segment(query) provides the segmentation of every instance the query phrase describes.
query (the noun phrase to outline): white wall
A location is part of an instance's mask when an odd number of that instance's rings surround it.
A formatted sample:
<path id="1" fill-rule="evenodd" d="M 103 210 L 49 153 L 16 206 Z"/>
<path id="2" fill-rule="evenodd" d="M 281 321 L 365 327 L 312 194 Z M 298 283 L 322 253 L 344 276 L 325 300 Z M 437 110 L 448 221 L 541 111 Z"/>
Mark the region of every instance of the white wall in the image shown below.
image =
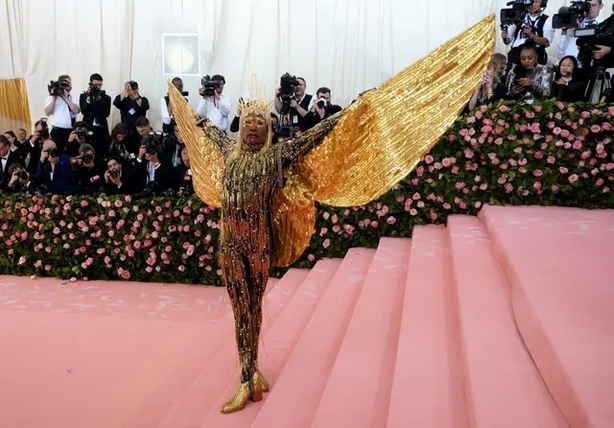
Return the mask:
<path id="1" fill-rule="evenodd" d="M 321 86 L 331 87 L 335 103 L 346 105 L 361 91 L 377 85 L 490 13 L 497 13 L 506 3 L 502 0 L 459 0 L 451 1 L 413 0 L 103 0 L 5 0 L 6 6 L 0 9 L 0 78 L 24 77 L 27 83 L 33 119 L 41 117 L 47 82 L 65 72 L 73 77 L 73 96 L 85 90 L 90 73 L 98 72 L 103 75 L 107 92 L 114 97 L 121 89 L 124 82 L 131 79 L 139 81 L 142 94 L 149 98 L 153 108 L 148 115 L 156 128 L 160 127 L 159 99 L 166 94 L 166 76 L 162 75 L 162 33 L 199 33 L 202 74 L 223 74 L 227 79 L 226 91 L 235 105 L 255 73 L 271 94 L 284 71 L 306 78 L 309 93 Z M 196 94 L 200 77 L 184 77 L 184 86 L 194 107 L 198 101 Z M 546 11 L 552 16 L 565 1 L 551 0 Z M 612 0 L 606 0 L 602 17 L 610 16 Z M 112 123 L 120 119 L 114 107 Z M 498 41 L 498 51 L 505 52 L 504 46 Z"/>

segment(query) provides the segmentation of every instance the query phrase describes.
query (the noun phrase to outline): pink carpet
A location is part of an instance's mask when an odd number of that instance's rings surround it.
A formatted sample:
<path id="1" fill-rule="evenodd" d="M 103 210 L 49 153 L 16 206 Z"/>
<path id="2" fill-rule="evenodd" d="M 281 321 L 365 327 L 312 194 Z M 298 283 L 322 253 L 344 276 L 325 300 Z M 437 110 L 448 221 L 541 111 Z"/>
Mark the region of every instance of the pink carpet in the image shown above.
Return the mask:
<path id="1" fill-rule="evenodd" d="M 614 427 L 614 340 L 614 283 L 611 271 L 614 258 L 614 212 L 559 208 L 486 206 L 478 217 L 452 216 L 446 226 L 416 226 L 412 239 L 382 239 L 377 249 L 352 249 L 343 260 L 322 260 L 311 270 L 291 270 L 280 280 L 271 280 L 265 301 L 261 368 L 273 387 L 261 403 L 249 403 L 244 411 L 230 415 L 219 415 L 219 407 L 237 386 L 238 364 L 235 353 L 232 316 L 224 288 L 114 282 L 65 282 L 58 280 L 0 276 L 0 427 L 38 428 L 267 427 L 396 427 Z"/>

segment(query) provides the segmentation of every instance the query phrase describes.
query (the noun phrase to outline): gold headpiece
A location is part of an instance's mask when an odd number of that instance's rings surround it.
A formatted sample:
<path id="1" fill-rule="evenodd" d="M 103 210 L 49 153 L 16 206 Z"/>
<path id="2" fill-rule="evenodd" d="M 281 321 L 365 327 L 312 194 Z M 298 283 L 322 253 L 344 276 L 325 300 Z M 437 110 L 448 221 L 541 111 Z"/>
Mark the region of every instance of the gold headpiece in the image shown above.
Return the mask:
<path id="1" fill-rule="evenodd" d="M 239 104 L 241 114 L 245 114 L 256 113 L 268 117 L 273 103 L 269 100 L 267 100 L 266 91 L 264 85 L 260 86 L 258 84 L 257 77 L 253 74 L 251 83 L 251 87 L 247 88 L 247 95 L 240 99 Z"/>

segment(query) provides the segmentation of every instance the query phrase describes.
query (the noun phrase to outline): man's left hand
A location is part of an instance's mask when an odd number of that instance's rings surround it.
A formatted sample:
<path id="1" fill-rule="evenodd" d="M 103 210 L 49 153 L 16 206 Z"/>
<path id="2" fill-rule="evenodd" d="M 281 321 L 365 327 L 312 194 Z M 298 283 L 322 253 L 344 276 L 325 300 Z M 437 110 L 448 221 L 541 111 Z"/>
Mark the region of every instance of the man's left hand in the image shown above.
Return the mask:
<path id="1" fill-rule="evenodd" d="M 593 51 L 593 57 L 598 60 L 611 53 L 611 47 L 602 45 L 596 45 L 597 49 Z"/>

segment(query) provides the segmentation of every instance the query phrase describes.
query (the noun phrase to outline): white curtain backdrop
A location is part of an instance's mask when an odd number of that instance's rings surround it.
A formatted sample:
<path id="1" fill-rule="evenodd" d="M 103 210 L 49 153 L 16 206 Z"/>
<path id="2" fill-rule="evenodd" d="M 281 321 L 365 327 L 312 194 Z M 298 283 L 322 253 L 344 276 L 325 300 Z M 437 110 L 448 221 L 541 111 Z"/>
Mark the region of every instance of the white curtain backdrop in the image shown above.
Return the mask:
<path id="1" fill-rule="evenodd" d="M 506 0 L 458 0 L 446 2 L 427 0 L 156 0 L 5 0 L 0 9 L 0 79 L 24 78 L 27 84 L 33 120 L 42 116 L 47 83 L 65 72 L 73 77 L 73 97 L 86 89 L 90 73 L 99 72 L 104 78 L 104 88 L 112 98 L 120 92 L 124 82 L 134 79 L 139 83 L 142 95 L 148 97 L 152 108 L 148 115 L 155 129 L 161 129 L 159 100 L 166 94 L 166 81 L 174 76 L 163 75 L 163 34 L 198 34 L 201 74 L 223 74 L 227 82 L 225 92 L 231 99 L 234 107 L 255 74 L 271 96 L 281 74 L 287 71 L 307 79 L 307 93 L 312 93 L 320 86 L 331 87 L 333 102 L 345 106 L 362 91 L 380 84 L 394 74 L 491 13 L 499 14 Z M 193 107 L 198 103 L 199 76 L 181 76 Z M 546 12 L 552 17 L 567 0 L 550 0 Z M 612 0 L 605 0 L 601 18 L 607 18 L 612 12 Z M 497 30 L 497 51 L 506 53 Z M 116 108 L 112 108 L 112 125 L 120 119 Z M 556 61 L 556 43 L 550 50 L 550 57 Z"/>

